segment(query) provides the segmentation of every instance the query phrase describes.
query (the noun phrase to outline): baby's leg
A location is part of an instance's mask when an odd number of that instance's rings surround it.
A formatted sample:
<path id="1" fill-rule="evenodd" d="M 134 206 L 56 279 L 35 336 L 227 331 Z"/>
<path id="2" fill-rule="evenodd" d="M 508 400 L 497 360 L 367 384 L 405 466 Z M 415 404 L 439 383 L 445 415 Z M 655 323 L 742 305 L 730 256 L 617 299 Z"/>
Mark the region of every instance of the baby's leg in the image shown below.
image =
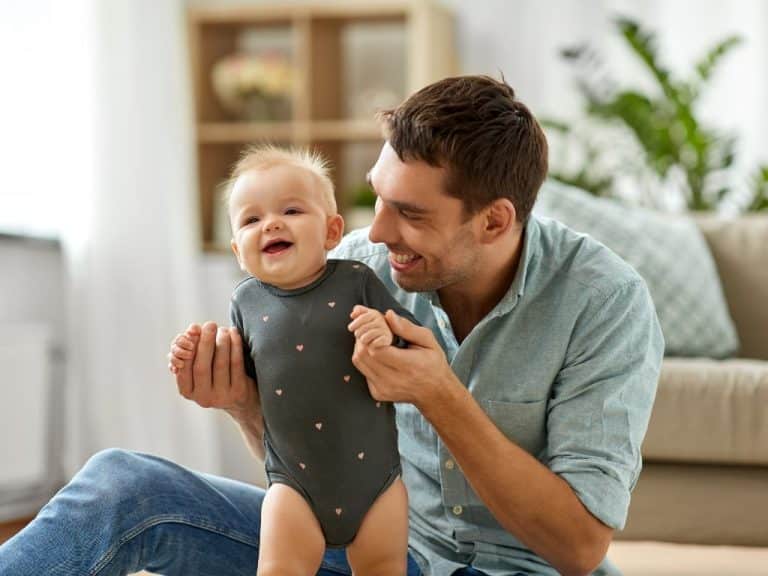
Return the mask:
<path id="1" fill-rule="evenodd" d="M 407 567 L 408 521 L 408 499 L 405 486 L 401 479 L 397 478 L 376 500 L 365 516 L 355 539 L 347 548 L 348 560 L 355 576 L 405 576 Z"/>
<path id="2" fill-rule="evenodd" d="M 300 494 L 289 486 L 275 483 L 268 489 L 262 505 L 260 539 L 257 576 L 314 576 L 320 567 L 325 549 L 325 540 L 319 523 L 308 504 Z"/>

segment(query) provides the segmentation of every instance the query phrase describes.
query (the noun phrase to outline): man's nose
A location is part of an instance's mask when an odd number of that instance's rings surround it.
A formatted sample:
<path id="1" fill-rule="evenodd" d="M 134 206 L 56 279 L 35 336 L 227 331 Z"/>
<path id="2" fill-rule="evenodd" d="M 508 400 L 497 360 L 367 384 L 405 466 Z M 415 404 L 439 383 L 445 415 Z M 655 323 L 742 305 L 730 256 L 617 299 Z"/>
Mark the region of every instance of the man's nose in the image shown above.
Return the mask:
<path id="1" fill-rule="evenodd" d="M 369 240 L 374 243 L 391 243 L 395 232 L 387 207 L 377 198 L 374 216 L 369 232 Z"/>

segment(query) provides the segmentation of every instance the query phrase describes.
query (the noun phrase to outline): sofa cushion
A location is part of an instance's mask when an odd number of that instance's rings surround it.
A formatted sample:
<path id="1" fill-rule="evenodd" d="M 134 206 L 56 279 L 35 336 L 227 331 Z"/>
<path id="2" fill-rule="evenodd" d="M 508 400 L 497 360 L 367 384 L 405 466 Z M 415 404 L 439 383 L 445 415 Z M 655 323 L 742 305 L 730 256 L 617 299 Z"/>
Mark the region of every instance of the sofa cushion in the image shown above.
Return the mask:
<path id="1" fill-rule="evenodd" d="M 713 255 L 717 266 L 732 318 L 736 326 L 740 341 L 739 357 L 768 359 L 768 215 L 753 214 L 727 220 L 714 217 L 699 217 L 697 220 Z"/>
<path id="2" fill-rule="evenodd" d="M 615 252 L 636 269 L 646 282 L 654 302 L 666 343 L 665 353 L 670 356 L 690 357 L 695 356 L 721 358 L 733 354 L 738 347 L 738 337 L 727 307 L 714 261 L 700 230 L 690 216 L 670 215 L 639 208 L 631 208 L 616 201 L 595 197 L 579 189 L 548 181 L 542 189 L 535 210 L 537 214 L 554 218 L 579 232 L 589 234 Z"/>
<path id="3" fill-rule="evenodd" d="M 616 539 L 645 540 L 699 544 L 768 547 L 768 531 L 766 527 L 766 511 L 768 507 L 768 468 L 761 466 L 722 466 L 690 464 L 651 463 L 644 467 L 632 496 L 625 531 L 616 533 Z M 710 571 L 700 565 L 698 570 L 685 571 L 678 568 L 665 571 L 640 571 L 635 574 L 652 574 L 658 576 L 686 576 L 765 574 L 768 563 L 763 563 L 762 571 L 741 572 L 732 565 L 727 569 Z"/>
<path id="4" fill-rule="evenodd" d="M 642 452 L 645 460 L 671 462 L 768 465 L 768 420 L 765 416 L 765 408 L 768 404 L 768 363 L 754 360 L 737 360 L 715 361 L 707 359 L 685 359 L 667 358 L 663 364 L 657 394 Z"/>

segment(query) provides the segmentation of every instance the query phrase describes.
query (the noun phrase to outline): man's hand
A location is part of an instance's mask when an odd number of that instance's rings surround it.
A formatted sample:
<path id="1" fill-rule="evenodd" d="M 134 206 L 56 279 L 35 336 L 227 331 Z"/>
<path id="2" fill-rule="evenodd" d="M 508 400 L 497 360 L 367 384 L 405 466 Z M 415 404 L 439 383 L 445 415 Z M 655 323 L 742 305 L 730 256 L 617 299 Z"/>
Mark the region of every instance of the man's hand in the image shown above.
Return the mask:
<path id="1" fill-rule="evenodd" d="M 410 402 L 422 411 L 440 391 L 447 381 L 458 382 L 447 361 L 444 353 L 430 330 L 416 325 L 390 310 L 383 316 L 393 334 L 402 338 L 408 342 L 409 346 L 406 350 L 391 346 L 374 348 L 357 339 L 352 359 L 353 363 L 367 379 L 370 392 L 373 398 L 377 400 L 393 402 Z M 348 326 L 354 333 L 355 320 Z"/>
<path id="2" fill-rule="evenodd" d="M 376 348 L 393 345 L 393 335 L 382 313 L 377 310 L 360 305 L 356 305 L 350 315 L 353 320 L 348 327 L 350 331 L 354 333 L 356 341 L 371 348 Z"/>
<path id="3" fill-rule="evenodd" d="M 260 405 L 255 381 L 246 375 L 244 367 L 242 340 L 236 328 L 218 328 L 215 323 L 209 322 L 201 327 L 193 323 L 184 334 L 179 334 L 172 343 L 169 358 L 169 369 L 175 376 L 178 389 L 181 395 L 205 408 L 218 408 L 224 410 L 238 422 L 246 422 L 261 418 Z"/>

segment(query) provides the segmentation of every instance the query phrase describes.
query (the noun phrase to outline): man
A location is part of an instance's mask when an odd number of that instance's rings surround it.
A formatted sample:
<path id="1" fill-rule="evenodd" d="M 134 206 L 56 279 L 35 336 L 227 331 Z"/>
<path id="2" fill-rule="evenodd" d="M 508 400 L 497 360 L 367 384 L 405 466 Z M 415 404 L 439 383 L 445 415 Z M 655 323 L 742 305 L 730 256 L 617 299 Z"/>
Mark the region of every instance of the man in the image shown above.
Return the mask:
<path id="1" fill-rule="evenodd" d="M 352 360 L 367 378 L 373 398 L 397 403 L 403 474 L 410 500 L 409 575 L 490 574 L 589 574 L 602 562 L 614 531 L 624 525 L 630 492 L 640 471 L 640 447 L 650 414 L 664 344 L 648 292 L 637 274 L 603 246 L 554 222 L 530 216 L 536 195 L 547 171 L 547 144 L 539 125 L 508 85 L 487 77 L 469 77 L 444 79 L 417 92 L 397 108 L 381 115 L 387 140 L 368 178 L 377 198 L 376 216 L 369 232 L 349 234 L 335 255 L 359 259 L 373 268 L 398 299 L 424 325 L 420 328 L 390 313 L 386 316 L 392 331 L 410 343 L 409 348 L 372 351 L 359 342 Z M 78 554 L 80 573 L 115 574 L 142 568 L 163 573 L 252 574 L 257 552 L 261 490 L 179 468 L 168 462 L 119 450 L 96 455 L 8 550 L 0 549 L 0 566 L 33 566 L 20 557 L 26 553 L 40 559 L 53 548 L 60 565 Z M 176 376 L 181 394 L 203 406 L 225 409 L 240 426 L 253 453 L 261 454 L 263 426 L 253 383 L 244 374 L 241 339 L 236 331 L 209 324 L 189 330 L 196 340 L 196 355 Z M 321 574 L 347 574 L 342 554 L 328 553 Z M 69 526 L 85 534 L 64 545 L 55 539 L 53 526 Z"/>

